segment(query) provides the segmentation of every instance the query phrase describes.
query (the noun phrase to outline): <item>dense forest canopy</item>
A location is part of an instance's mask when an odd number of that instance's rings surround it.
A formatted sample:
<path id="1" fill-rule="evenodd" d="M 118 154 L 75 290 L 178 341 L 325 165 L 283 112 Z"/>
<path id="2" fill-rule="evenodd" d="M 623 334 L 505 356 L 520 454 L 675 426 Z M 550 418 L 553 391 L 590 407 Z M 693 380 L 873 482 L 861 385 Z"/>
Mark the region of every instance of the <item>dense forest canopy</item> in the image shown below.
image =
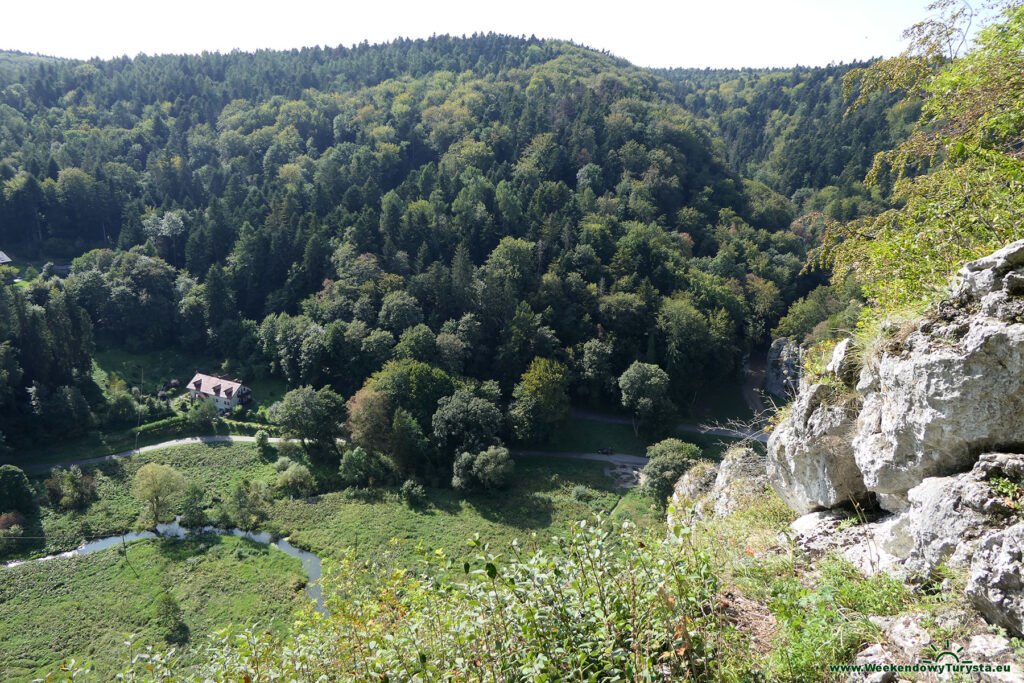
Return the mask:
<path id="1" fill-rule="evenodd" d="M 824 274 L 800 274 L 823 229 L 818 213 L 848 219 L 885 209 L 886 189 L 865 190 L 857 181 L 874 153 L 900 137 L 917 110 L 883 100 L 846 117 L 840 79 L 848 67 L 742 72 L 653 72 L 569 43 L 488 34 L 328 49 L 59 61 L 8 53 L 0 71 L 0 244 L 17 254 L 74 261 L 67 278 L 45 275 L 4 295 L 9 307 L 39 316 L 57 307 L 84 330 L 74 358 L 50 364 L 78 371 L 41 374 L 27 357 L 33 325 L 6 317 L 0 330 L 9 369 L 2 377 L 9 406 L 0 428 L 16 441 L 55 421 L 28 390 L 67 398 L 56 411 L 62 416 L 91 395 L 92 419 L 104 420 L 111 407 L 97 404 L 85 371 L 91 343 L 139 350 L 175 345 L 226 360 L 223 370 L 248 375 L 272 372 L 294 386 L 330 387 L 342 395 L 396 384 L 386 378 L 419 364 L 443 376 L 435 401 L 461 388 L 511 408 L 508 432 L 534 439 L 547 432 L 514 393 L 538 359 L 554 361 L 572 400 L 617 404 L 620 375 L 639 362 L 668 374 L 669 400 L 684 411 L 703 387 L 735 377 L 745 353 L 766 342 L 790 304 L 824 281 Z M 431 431 L 431 414 L 393 387 L 387 410 L 412 411 L 422 431 Z M 832 311 L 814 309 L 810 326 Z"/>

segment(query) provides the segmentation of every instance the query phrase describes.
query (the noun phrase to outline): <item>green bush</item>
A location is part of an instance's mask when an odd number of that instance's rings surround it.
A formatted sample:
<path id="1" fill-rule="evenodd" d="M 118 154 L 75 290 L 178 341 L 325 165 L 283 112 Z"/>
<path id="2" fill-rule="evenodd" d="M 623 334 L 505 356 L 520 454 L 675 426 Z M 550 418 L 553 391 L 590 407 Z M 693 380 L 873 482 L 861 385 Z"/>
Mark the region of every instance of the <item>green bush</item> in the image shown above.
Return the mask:
<path id="1" fill-rule="evenodd" d="M 375 485 L 381 482 L 386 474 L 386 469 L 378 456 L 365 450 L 361 446 L 347 451 L 343 454 L 339 468 L 339 474 L 344 484 L 348 486 L 362 487 Z"/>
<path id="2" fill-rule="evenodd" d="M 660 504 L 665 504 L 679 478 L 701 458 L 702 452 L 696 445 L 671 437 L 649 447 L 647 451 L 648 462 L 643 469 L 645 479 L 644 490 Z"/>
<path id="3" fill-rule="evenodd" d="M 188 640 L 189 629 L 182 619 L 181 609 L 176 599 L 169 592 L 165 591 L 156 599 L 156 620 L 167 642 L 175 644 L 182 644 Z"/>
<path id="4" fill-rule="evenodd" d="M 574 500 L 578 502 L 587 502 L 593 498 L 593 491 L 584 485 L 575 485 L 571 491 L 571 495 Z"/>
<path id="5" fill-rule="evenodd" d="M 268 432 L 264 429 L 260 429 L 254 434 L 256 447 L 261 457 L 267 457 L 270 453 L 272 449 Z"/>
<path id="6" fill-rule="evenodd" d="M 181 504 L 181 513 L 180 524 L 187 528 L 198 528 L 207 525 L 209 521 L 206 514 L 204 505 L 205 493 L 202 487 L 195 483 L 191 483 L 182 495 Z"/>
<path id="7" fill-rule="evenodd" d="M 410 479 L 404 482 L 400 490 L 400 496 L 403 502 L 410 508 L 417 508 L 421 507 L 426 503 L 427 497 L 425 488 L 419 483 L 414 480 Z"/>
<path id="8" fill-rule="evenodd" d="M 21 538 L 24 532 L 24 518 L 17 512 L 9 512 L 0 515 L 0 556 L 4 555 L 17 549 L 17 539 Z"/>
<path id="9" fill-rule="evenodd" d="M 500 489 L 507 485 L 514 470 L 514 464 L 506 447 L 492 446 L 485 451 L 476 454 L 462 453 L 456 460 L 453 466 L 452 486 L 457 489 L 464 490 L 489 490 Z"/>
<path id="10" fill-rule="evenodd" d="M 285 470 L 280 472 L 277 479 L 277 489 L 291 497 L 307 497 L 315 491 L 316 485 L 314 478 L 307 467 L 299 463 L 292 463 Z"/>
<path id="11" fill-rule="evenodd" d="M 51 507 L 61 510 L 79 510 L 87 506 L 91 501 L 95 492 L 95 484 L 93 476 L 84 474 L 78 465 L 73 465 L 67 470 L 57 467 L 52 470 L 52 475 L 44 481 L 44 488 Z"/>
<path id="12" fill-rule="evenodd" d="M 13 465 L 0 465 L 0 513 L 14 511 L 29 514 L 35 507 L 34 496 L 27 477 L 21 469 Z"/>

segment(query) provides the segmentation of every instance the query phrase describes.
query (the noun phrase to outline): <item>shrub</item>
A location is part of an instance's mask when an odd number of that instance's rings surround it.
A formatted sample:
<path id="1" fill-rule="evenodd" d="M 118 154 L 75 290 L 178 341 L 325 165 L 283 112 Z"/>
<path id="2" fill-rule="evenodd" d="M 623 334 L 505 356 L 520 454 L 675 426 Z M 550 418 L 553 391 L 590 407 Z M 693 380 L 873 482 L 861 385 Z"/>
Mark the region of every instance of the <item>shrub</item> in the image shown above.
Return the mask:
<path id="1" fill-rule="evenodd" d="M 464 490 L 482 489 L 487 490 L 498 489 L 507 485 L 515 466 L 506 447 L 492 446 L 488 450 L 475 454 L 463 452 L 456 460 L 453 466 L 452 486 L 457 489 Z"/>
<path id="2" fill-rule="evenodd" d="M 305 497 L 311 494 L 316 488 L 315 480 L 307 467 L 299 463 L 292 463 L 288 468 L 279 473 L 277 481 L 277 488 L 291 497 Z"/>
<path id="3" fill-rule="evenodd" d="M 208 519 L 205 511 L 204 504 L 205 492 L 197 483 L 191 483 L 183 494 L 181 502 L 181 515 L 180 524 L 187 528 L 197 528 L 202 527 L 208 524 Z"/>
<path id="4" fill-rule="evenodd" d="M 15 510 L 24 513 L 30 513 L 35 506 L 33 493 L 26 475 L 20 468 L 10 464 L 0 466 L 0 512 Z"/>
<path id="5" fill-rule="evenodd" d="M 261 458 L 262 457 L 266 457 L 271 451 L 270 437 L 267 431 L 263 429 L 259 429 L 255 434 L 255 445 Z"/>
<path id="6" fill-rule="evenodd" d="M 339 467 L 339 475 L 345 485 L 360 487 L 371 486 L 381 481 L 385 473 L 384 465 L 378 457 L 372 453 L 364 450 L 361 446 L 345 451 Z"/>
<path id="7" fill-rule="evenodd" d="M 51 507 L 62 510 L 78 510 L 87 506 L 92 499 L 95 489 L 95 483 L 92 475 L 85 475 L 77 465 L 73 465 L 68 471 L 58 467 L 53 469 L 51 477 L 44 481 L 44 488 Z"/>
<path id="8" fill-rule="evenodd" d="M 660 504 L 664 505 L 679 478 L 701 457 L 701 451 L 696 445 L 671 437 L 647 448 L 647 455 L 649 461 L 642 471 L 645 479 L 644 490 Z"/>
<path id="9" fill-rule="evenodd" d="M 9 529 L 15 526 L 24 526 L 24 518 L 19 512 L 7 512 L 9 513 L 0 514 L 0 531 Z"/>
<path id="10" fill-rule="evenodd" d="M 593 497 L 593 492 L 587 487 L 583 485 L 575 485 L 571 491 L 571 495 L 574 500 L 578 502 L 585 502 L 590 501 Z"/>
<path id="11" fill-rule="evenodd" d="M 168 643 L 181 644 L 188 640 L 189 630 L 187 626 L 183 621 L 180 606 L 173 596 L 165 590 L 156 600 L 156 621 Z"/>
<path id="12" fill-rule="evenodd" d="M 269 497 L 266 484 L 262 482 L 252 482 L 247 479 L 244 479 L 233 487 L 230 493 L 227 508 L 236 525 L 243 529 L 252 529 L 259 525 L 266 515 L 265 504 Z"/>
<path id="13" fill-rule="evenodd" d="M 279 456 L 274 465 L 275 471 L 281 473 L 288 469 L 293 463 L 292 459 L 287 456 Z"/>
<path id="14" fill-rule="evenodd" d="M 4 518 L 16 517 L 20 521 L 20 515 L 9 513 L 4 515 L 0 516 L 0 555 L 12 552 L 17 549 L 17 539 L 21 538 L 24 532 L 22 524 L 18 523 L 11 519 L 4 520 Z"/>
<path id="15" fill-rule="evenodd" d="M 403 484 L 400 490 L 400 496 L 403 502 L 410 508 L 418 508 L 423 506 L 426 502 L 426 491 L 423 485 L 412 479 L 408 479 Z"/>
<path id="16" fill-rule="evenodd" d="M 199 428 L 205 428 L 211 426 L 218 418 L 219 412 L 214 402 L 209 399 L 194 401 L 187 414 L 187 420 L 191 426 Z"/>

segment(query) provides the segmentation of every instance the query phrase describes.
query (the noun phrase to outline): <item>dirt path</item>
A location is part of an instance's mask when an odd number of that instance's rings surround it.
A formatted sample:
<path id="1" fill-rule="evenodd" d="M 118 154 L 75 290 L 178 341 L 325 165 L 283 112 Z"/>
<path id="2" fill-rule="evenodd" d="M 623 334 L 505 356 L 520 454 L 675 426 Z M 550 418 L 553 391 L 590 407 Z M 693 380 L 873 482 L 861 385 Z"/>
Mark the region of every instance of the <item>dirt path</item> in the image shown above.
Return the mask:
<path id="1" fill-rule="evenodd" d="M 179 446 L 202 443 L 219 443 L 228 442 L 251 443 L 257 440 L 252 436 L 223 435 L 221 436 L 202 436 L 177 439 L 104 456 L 64 462 L 26 465 L 21 468 L 25 471 L 42 471 L 57 467 L 69 467 L 73 465 L 82 465 L 99 463 L 126 458 L 146 452 Z M 608 455 L 593 453 L 567 453 L 537 450 L 524 450 L 516 449 L 509 452 L 514 456 L 545 457 L 559 457 L 592 460 L 618 465 L 644 465 L 648 460 L 644 457 L 615 453 Z M 268 440 L 272 443 L 279 443 L 287 440 L 277 437 L 272 437 Z"/>
<path id="2" fill-rule="evenodd" d="M 645 465 L 649 460 L 645 457 L 616 453 L 608 454 L 573 452 L 560 452 L 523 449 L 510 449 L 510 454 L 514 456 L 541 457 L 557 457 L 598 461 L 618 465 Z"/>

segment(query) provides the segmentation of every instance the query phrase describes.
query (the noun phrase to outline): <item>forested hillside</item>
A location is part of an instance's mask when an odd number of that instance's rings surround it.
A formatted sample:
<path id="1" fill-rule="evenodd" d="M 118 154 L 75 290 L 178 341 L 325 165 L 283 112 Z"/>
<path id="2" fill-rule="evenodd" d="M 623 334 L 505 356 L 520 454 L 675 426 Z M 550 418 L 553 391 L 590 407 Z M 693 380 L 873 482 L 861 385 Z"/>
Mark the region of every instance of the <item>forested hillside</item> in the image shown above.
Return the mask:
<path id="1" fill-rule="evenodd" d="M 0 267 L 0 633 L 0 678 L 168 680 L 593 681 L 826 681 L 932 671 L 1022 678 L 1024 487 L 1019 416 L 1024 348 L 1024 1 L 1010 0 L 978 14 L 969 6 L 939 1 L 907 34 L 910 47 L 896 58 L 810 70 L 649 70 L 567 42 L 483 35 L 325 49 L 77 61 L 0 52 L 0 247 L 13 261 Z M 786 337 L 784 379 L 802 387 L 763 427 L 707 430 L 698 423 L 750 415 L 755 373 L 743 373 L 776 337 Z M 241 377 L 256 399 L 241 406 L 207 400 L 202 385 Z M 139 529 L 189 529 L 189 540 L 125 538 Z M 262 544 L 269 540 L 301 557 L 301 566 Z"/>
<path id="2" fill-rule="evenodd" d="M 91 344 L 134 351 L 173 346 L 224 360 L 223 370 L 249 377 L 274 374 L 294 386 L 328 387 L 345 398 L 364 386 L 389 387 L 389 410 L 410 410 L 429 435 L 432 409 L 387 378 L 420 374 L 436 380 L 427 394 L 435 401 L 461 388 L 511 413 L 496 431 L 528 442 L 543 439 L 571 401 L 625 405 L 641 417 L 690 407 L 703 387 L 735 379 L 743 355 L 766 340 L 787 308 L 823 278 L 799 275 L 820 232 L 820 220 L 789 225 L 801 212 L 825 208 L 840 217 L 882 209 L 884 189 L 869 195 L 854 183 L 876 149 L 889 146 L 913 111 L 884 116 L 885 102 L 842 119 L 841 68 L 786 72 L 669 72 L 660 75 L 570 43 L 480 35 L 332 49 L 152 57 L 76 63 L 9 54 L 0 75 L 0 246 L 21 258 L 74 262 L 66 279 L 50 271 L 3 293 L 3 354 L 2 431 L 16 444 L 45 431 L 113 420 L 131 423 L 133 410 L 88 386 Z M 633 379 L 668 387 L 664 395 L 620 397 L 620 376 L 635 364 Z M 58 308 L 78 328 L 71 345 L 56 327 L 34 323 Z M 558 378 L 554 398 L 523 374 L 532 368 Z M 166 408 L 136 400 L 137 408 L 158 417 Z M 540 404 L 559 408 L 542 416 Z"/>

